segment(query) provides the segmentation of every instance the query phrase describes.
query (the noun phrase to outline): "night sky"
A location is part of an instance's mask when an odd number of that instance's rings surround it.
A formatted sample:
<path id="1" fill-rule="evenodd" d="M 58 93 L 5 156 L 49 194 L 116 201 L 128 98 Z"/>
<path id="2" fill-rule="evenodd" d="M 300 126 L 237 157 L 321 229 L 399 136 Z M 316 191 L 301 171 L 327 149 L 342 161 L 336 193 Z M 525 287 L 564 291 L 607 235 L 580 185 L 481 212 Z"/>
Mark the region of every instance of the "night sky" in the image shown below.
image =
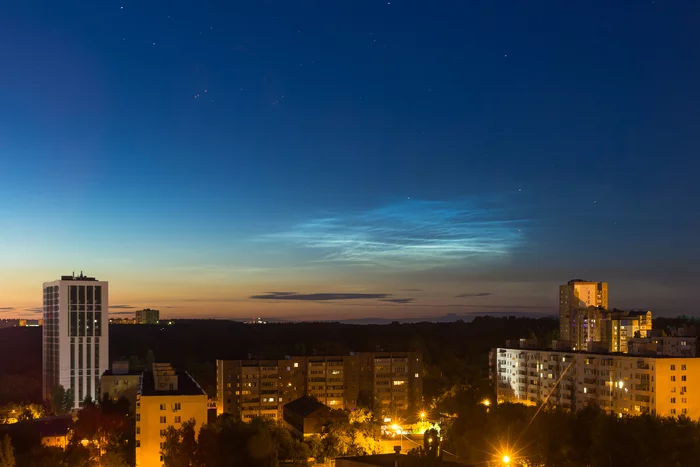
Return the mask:
<path id="1" fill-rule="evenodd" d="M 333 319 L 374 316 L 392 318 L 492 312 L 556 313 L 558 286 L 573 278 L 609 281 L 611 307 L 651 309 L 656 315 L 698 314 L 697 286 L 700 279 L 700 183 L 700 3 L 694 0 L 602 1 L 335 1 L 236 1 L 202 2 L 24 0 L 0 5 L 0 317 L 37 316 L 42 283 L 79 270 L 110 282 L 112 311 L 116 316 L 146 305 L 162 309 L 162 316 Z"/>

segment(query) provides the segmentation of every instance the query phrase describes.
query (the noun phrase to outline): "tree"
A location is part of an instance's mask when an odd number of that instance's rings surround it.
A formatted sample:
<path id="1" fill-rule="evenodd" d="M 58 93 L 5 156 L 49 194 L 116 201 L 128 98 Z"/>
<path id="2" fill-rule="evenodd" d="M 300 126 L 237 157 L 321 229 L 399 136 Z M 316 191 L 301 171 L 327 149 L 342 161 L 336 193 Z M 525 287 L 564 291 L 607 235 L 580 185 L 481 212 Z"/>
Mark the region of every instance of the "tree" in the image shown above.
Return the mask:
<path id="1" fill-rule="evenodd" d="M 369 422 L 373 420 L 374 416 L 373 412 L 368 408 L 363 407 L 359 407 L 349 412 L 349 422 L 352 424 L 361 424 Z"/>
<path id="2" fill-rule="evenodd" d="M 6 435 L 3 439 L 2 443 L 0 447 L 0 467 L 15 467 L 16 465 L 14 451 L 11 441 L 10 437 Z"/>
<path id="3" fill-rule="evenodd" d="M 122 454 L 116 451 L 110 451 L 103 454 L 100 458 L 100 467 L 128 467 L 128 465 Z"/>
<path id="4" fill-rule="evenodd" d="M 165 438 L 161 452 L 163 459 L 163 465 L 166 467 L 193 467 L 198 465 L 196 457 L 197 451 L 197 443 L 195 429 L 196 422 L 194 418 L 182 423 L 180 429 L 170 426 L 166 429 Z"/>
<path id="5" fill-rule="evenodd" d="M 428 430 L 424 434 L 424 451 L 428 459 L 437 459 L 438 447 L 440 443 L 440 435 L 436 429 L 433 428 Z"/>
<path id="6" fill-rule="evenodd" d="M 72 390 L 65 390 L 63 386 L 59 385 L 52 390 L 51 399 L 51 408 L 56 415 L 68 414 L 73 408 L 74 400 L 74 394 Z"/>

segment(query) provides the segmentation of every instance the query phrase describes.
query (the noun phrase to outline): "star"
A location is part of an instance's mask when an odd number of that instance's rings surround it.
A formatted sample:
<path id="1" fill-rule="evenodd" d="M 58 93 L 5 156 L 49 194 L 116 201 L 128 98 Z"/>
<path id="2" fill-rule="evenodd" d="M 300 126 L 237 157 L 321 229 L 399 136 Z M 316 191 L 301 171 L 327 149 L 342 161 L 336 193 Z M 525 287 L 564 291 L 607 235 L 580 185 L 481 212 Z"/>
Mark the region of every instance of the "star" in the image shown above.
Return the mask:
<path id="1" fill-rule="evenodd" d="M 151 44 L 154 46 L 157 44 L 154 42 Z"/>
<path id="2" fill-rule="evenodd" d="M 122 6 L 119 8 L 122 10 L 125 8 Z"/>

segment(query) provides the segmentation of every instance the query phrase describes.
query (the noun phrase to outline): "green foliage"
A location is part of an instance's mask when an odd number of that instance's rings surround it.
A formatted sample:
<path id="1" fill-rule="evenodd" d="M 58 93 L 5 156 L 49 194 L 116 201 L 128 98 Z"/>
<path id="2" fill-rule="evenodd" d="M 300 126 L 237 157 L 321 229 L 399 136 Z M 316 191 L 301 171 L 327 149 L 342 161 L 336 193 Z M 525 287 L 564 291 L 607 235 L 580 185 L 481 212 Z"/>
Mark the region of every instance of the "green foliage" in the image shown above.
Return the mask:
<path id="1" fill-rule="evenodd" d="M 191 467 L 197 465 L 196 458 L 196 451 L 197 445 L 195 429 L 196 423 L 195 419 L 190 419 L 182 424 L 179 429 L 173 426 L 169 426 L 166 431 L 161 454 L 163 457 L 163 465 L 166 467 Z"/>
<path id="2" fill-rule="evenodd" d="M 51 410 L 57 415 L 67 414 L 72 410 L 74 401 L 74 393 L 70 389 L 66 390 L 60 385 L 53 389 L 51 396 Z"/>
<path id="3" fill-rule="evenodd" d="M 443 447 L 447 451 L 456 453 L 463 462 L 484 466 L 508 453 L 514 460 L 511 465 L 559 467 L 635 467 L 639 466 L 668 467 L 688 467 L 696 465 L 700 454 L 700 424 L 685 417 L 663 418 L 649 415 L 617 417 L 607 414 L 594 405 L 574 414 L 556 407 L 546 406 L 535 416 L 538 408 L 517 404 L 502 404 L 488 408 L 479 403 L 479 397 L 468 397 L 470 388 L 451 392 L 451 397 L 460 401 L 456 404 L 445 399 L 440 403 L 456 405 L 457 418 L 443 428 Z"/>
<path id="4" fill-rule="evenodd" d="M 3 439 L 0 448 L 0 467 L 15 467 L 16 465 L 14 450 L 13 446 L 12 446 L 10 437 L 6 435 Z"/>
<path id="5" fill-rule="evenodd" d="M 438 451 L 438 447 L 440 444 L 440 437 L 439 433 L 436 429 L 432 428 L 425 431 L 424 436 L 424 440 L 423 449 L 427 458 L 432 459 L 436 459 Z"/>
<path id="6" fill-rule="evenodd" d="M 204 425 L 196 438 L 194 421 L 190 420 L 179 429 L 170 426 L 166 432 L 164 446 L 161 452 L 166 467 L 184 467 L 197 466 L 220 467 L 230 466 L 275 467 L 281 464 L 306 465 L 306 461 L 312 454 L 312 449 L 305 443 L 292 437 L 288 430 L 280 424 L 270 419 L 257 418 L 248 423 L 223 414 L 213 423 Z"/>

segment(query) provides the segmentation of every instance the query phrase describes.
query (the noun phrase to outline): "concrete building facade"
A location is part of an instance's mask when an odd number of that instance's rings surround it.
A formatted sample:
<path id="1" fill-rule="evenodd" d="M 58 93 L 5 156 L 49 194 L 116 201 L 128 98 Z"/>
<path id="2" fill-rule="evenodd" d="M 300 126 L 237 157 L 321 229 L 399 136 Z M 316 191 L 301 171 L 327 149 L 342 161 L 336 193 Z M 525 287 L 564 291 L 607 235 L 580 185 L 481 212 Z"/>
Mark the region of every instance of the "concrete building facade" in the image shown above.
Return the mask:
<path id="1" fill-rule="evenodd" d="M 267 416 L 281 420 L 283 405 L 303 396 L 309 396 L 334 409 L 352 410 L 358 406 L 369 406 L 376 410 L 404 412 L 411 407 L 420 407 L 423 399 L 423 357 L 417 352 L 364 352 L 343 356 L 295 356 L 280 360 L 217 360 L 217 413 L 229 413 L 246 420 L 261 416 Z"/>
<path id="2" fill-rule="evenodd" d="M 53 390 L 59 386 L 72 392 L 74 400 L 74 407 L 79 408 L 87 396 L 95 400 L 99 399 L 99 378 L 108 368 L 109 356 L 108 283 L 82 274 L 78 275 L 62 276 L 60 280 L 43 284 L 43 394 L 44 400 L 50 400 Z"/>
<path id="3" fill-rule="evenodd" d="M 135 418 L 136 416 L 136 467 L 142 467 L 163 466 L 161 450 L 167 428 L 171 426 L 180 428 L 182 423 L 194 418 L 196 436 L 207 421 L 207 395 L 191 376 L 184 372 L 176 372 L 168 363 L 154 363 L 152 371 L 144 372 L 140 390 L 137 397 Z"/>
<path id="4" fill-rule="evenodd" d="M 148 308 L 146 309 L 138 310 L 135 312 L 135 316 L 134 320 L 136 324 L 159 324 L 159 310 L 155 310 Z"/>
<path id="5" fill-rule="evenodd" d="M 596 332 L 594 323 L 593 330 L 589 327 L 584 327 L 580 320 L 579 313 L 586 312 L 590 307 L 608 309 L 608 282 L 593 282 L 576 279 L 570 281 L 565 285 L 560 285 L 559 296 L 560 339 L 570 341 L 574 348 L 580 349 L 588 339 L 593 340 L 588 334 Z M 590 331 L 582 334 L 583 329 Z"/>
<path id="6" fill-rule="evenodd" d="M 684 415 L 697 420 L 700 416 L 700 358 L 658 357 L 624 354 L 605 354 L 512 348 L 500 348 L 492 350 L 492 379 L 496 385 L 499 402 L 507 401 L 535 405 L 547 400 L 569 410 L 579 410 L 593 402 L 608 412 L 620 415 L 636 415 L 646 413 L 662 416 L 673 416 Z"/>

